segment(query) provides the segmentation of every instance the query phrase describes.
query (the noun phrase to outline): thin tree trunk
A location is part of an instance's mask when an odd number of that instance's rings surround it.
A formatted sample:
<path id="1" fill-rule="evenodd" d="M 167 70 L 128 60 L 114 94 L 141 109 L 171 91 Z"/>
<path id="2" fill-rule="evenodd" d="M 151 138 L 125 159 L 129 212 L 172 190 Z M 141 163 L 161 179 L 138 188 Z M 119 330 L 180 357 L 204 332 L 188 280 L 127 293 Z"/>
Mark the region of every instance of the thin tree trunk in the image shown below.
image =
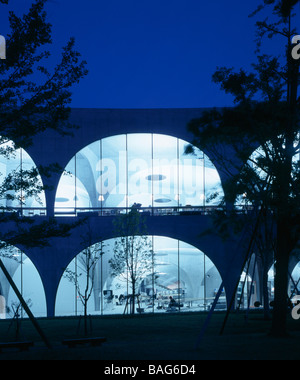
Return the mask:
<path id="1" fill-rule="evenodd" d="M 268 267 L 266 263 L 264 264 L 263 273 L 263 300 L 264 314 L 264 318 L 265 320 L 269 320 L 271 319 L 269 303 L 270 302 L 269 297 L 268 278 Z"/>
<path id="2" fill-rule="evenodd" d="M 84 333 L 86 337 L 88 334 L 87 319 L 87 302 L 85 299 L 84 308 Z"/>
<path id="3" fill-rule="evenodd" d="M 297 94 L 299 65 L 291 58 L 291 42 L 289 39 L 287 52 L 288 72 L 287 79 L 288 77 L 287 100 L 289 107 L 289 119 L 286 127 L 285 157 L 281 158 L 283 161 L 277 173 L 277 216 L 277 242 L 275 254 L 276 268 L 274 285 L 275 289 L 274 307 L 271 331 L 271 335 L 281 337 L 287 335 L 286 324 L 287 319 L 288 277 L 288 271 L 289 259 L 292 248 L 290 214 L 292 211 L 290 208 L 290 185 L 292 182 L 292 174 L 293 168 L 292 164 L 294 152 L 294 143 L 296 130 L 297 116 Z M 291 30 L 291 14 L 289 17 L 289 33 Z"/>
<path id="4" fill-rule="evenodd" d="M 288 269 L 290 249 L 289 238 L 289 234 L 290 234 L 288 221 L 286 218 L 282 218 L 282 219 L 278 221 L 277 240 L 278 240 L 277 245 L 275 256 L 276 263 L 275 264 L 275 276 L 274 287 L 275 289 L 274 306 L 272 324 L 270 335 L 274 336 L 279 337 L 287 336 L 286 324 L 287 318 L 287 312 L 288 280 Z"/>
<path id="5" fill-rule="evenodd" d="M 51 349 L 52 347 L 48 339 L 45 335 L 31 311 L 24 299 L 15 283 L 6 268 L 2 260 L 0 258 L 0 267 L 9 283 L 15 293 L 21 304 L 31 321 L 37 331 L 48 348 Z"/>
<path id="6" fill-rule="evenodd" d="M 132 305 L 131 314 L 134 315 L 135 313 L 135 281 L 132 281 Z"/>

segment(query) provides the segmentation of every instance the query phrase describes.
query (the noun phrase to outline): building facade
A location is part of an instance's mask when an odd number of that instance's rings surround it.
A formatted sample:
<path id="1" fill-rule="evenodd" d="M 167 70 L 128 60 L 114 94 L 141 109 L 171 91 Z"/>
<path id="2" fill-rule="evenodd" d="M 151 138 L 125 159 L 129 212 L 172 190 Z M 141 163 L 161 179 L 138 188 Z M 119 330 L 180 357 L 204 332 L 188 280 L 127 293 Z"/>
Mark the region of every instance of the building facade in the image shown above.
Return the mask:
<path id="1" fill-rule="evenodd" d="M 221 287 L 222 293 L 218 307 L 224 309 L 235 292 L 236 283 L 247 283 L 244 293 L 245 303 L 249 297 L 251 304 L 262 299 L 261 278 L 258 261 L 253 259 L 252 267 L 256 269 L 240 276 L 244 257 L 241 246 L 242 235 L 225 241 L 213 231 L 211 211 L 215 209 L 224 195 L 222 184 L 226 181 L 226 171 L 209 152 L 196 150 L 194 155 L 185 154 L 185 147 L 193 140 L 186 127 L 189 121 L 202 115 L 203 109 L 150 109 L 146 110 L 82 109 L 72 109 L 70 121 L 77 126 L 72 135 L 60 136 L 52 131 L 47 131 L 35 137 L 34 143 L 26 152 L 20 148 L 12 161 L 1 160 L 1 172 L 7 174 L 19 166 L 26 167 L 58 163 L 62 169 L 49 178 L 41 176 L 39 181 L 47 187 L 38 199 L 27 199 L 22 203 L 1 203 L 2 208 L 13 207 L 24 215 L 33 217 L 36 224 L 53 217 L 60 223 L 72 223 L 79 220 L 85 221 L 73 229 L 68 237 L 51 239 L 47 247 L 26 249 L 22 247 L 13 247 L 13 253 L 2 259 L 36 316 L 78 315 L 84 311 L 80 292 L 86 287 L 85 262 L 87 248 L 99 257 L 93 273 L 94 284 L 88 308 L 90 314 L 111 314 L 128 312 L 131 289 L 127 273 L 112 276 L 110 263 L 116 250 L 116 243 L 120 237 L 114 223 L 118 215 L 128 214 L 133 206 L 138 210 L 146 224 L 146 237 L 152 252 L 152 264 L 139 280 L 137 306 L 140 312 L 164 312 L 169 310 L 169 297 L 174 297 L 180 310 L 208 310 Z M 18 302 L 2 273 L 0 277 L 0 317 L 7 317 Z M 255 290 L 247 293 L 248 283 L 254 285 Z M 232 154 L 229 148 L 224 150 L 224 154 Z M 78 289 L 72 280 L 78 279 Z"/>

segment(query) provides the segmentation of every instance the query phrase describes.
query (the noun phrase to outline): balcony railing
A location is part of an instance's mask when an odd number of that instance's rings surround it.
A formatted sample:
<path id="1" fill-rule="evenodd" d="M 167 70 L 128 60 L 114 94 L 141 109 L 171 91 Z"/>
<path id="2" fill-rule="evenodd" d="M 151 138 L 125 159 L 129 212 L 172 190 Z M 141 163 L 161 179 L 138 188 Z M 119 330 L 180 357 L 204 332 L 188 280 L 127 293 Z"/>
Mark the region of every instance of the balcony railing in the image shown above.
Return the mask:
<path id="1" fill-rule="evenodd" d="M 7 215 L 16 214 L 19 216 L 33 217 L 34 216 L 46 216 L 47 214 L 47 209 L 44 207 L 39 207 L 41 208 L 35 207 L 0 207 L 0 215 L 6 214 Z"/>
<path id="2" fill-rule="evenodd" d="M 216 212 L 225 210 L 219 206 L 181 206 L 179 207 L 139 207 L 137 208 L 139 212 L 146 216 L 165 216 L 196 215 L 211 215 Z M 54 211 L 54 217 L 92 217 L 90 216 L 98 217 L 115 216 L 121 214 L 128 214 L 132 208 L 130 207 L 114 207 L 88 208 L 80 207 L 76 208 L 56 207 Z M 7 208 L 3 207 L 0 210 L 0 215 L 10 215 L 14 213 L 21 217 L 21 216 L 28 217 L 40 217 L 47 216 L 47 208 L 29 207 L 23 207 L 15 208 L 11 207 Z M 239 214 L 247 214 L 253 210 L 253 206 L 237 206 L 235 211 Z"/>
<path id="3" fill-rule="evenodd" d="M 147 207 L 146 208 L 140 207 L 138 209 L 139 212 L 146 216 L 154 216 L 195 215 L 207 215 L 211 214 L 217 210 L 221 210 L 221 208 L 216 206 L 205 207 L 203 206 L 199 207 L 188 206 L 184 207 L 155 207 L 151 208 Z M 80 217 L 91 216 L 103 216 L 101 217 L 110 216 L 115 216 L 121 214 L 125 214 L 129 213 L 132 208 L 111 208 L 107 207 L 99 208 L 83 208 L 55 208 L 55 216 L 76 216 Z"/>

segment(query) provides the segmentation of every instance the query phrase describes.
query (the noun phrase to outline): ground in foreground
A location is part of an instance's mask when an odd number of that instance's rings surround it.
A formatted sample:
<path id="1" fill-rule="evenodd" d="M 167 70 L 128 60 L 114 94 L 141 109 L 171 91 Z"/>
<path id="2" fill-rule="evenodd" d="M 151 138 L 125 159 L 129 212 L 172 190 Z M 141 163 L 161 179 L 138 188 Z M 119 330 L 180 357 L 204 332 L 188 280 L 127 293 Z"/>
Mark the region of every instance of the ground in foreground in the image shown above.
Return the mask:
<path id="1" fill-rule="evenodd" d="M 215 313 L 198 348 L 194 348 L 207 314 L 201 313 L 149 315 L 140 315 L 133 317 L 124 316 L 98 317 L 91 318 L 91 329 L 90 336 L 102 336 L 107 338 L 107 342 L 98 347 L 88 347 L 67 348 L 61 344 L 63 339 L 83 336 L 83 324 L 82 320 L 78 334 L 78 318 L 65 318 L 43 319 L 37 320 L 53 347 L 52 349 L 47 349 L 29 320 L 22 320 L 21 325 L 21 332 L 24 340 L 34 340 L 34 347 L 25 352 L 19 352 L 15 350 L 3 351 L 0 355 L 0 360 L 106 360 L 110 361 L 117 360 L 235 360 L 241 359 L 256 360 L 276 360 L 299 359 L 298 346 L 300 335 L 300 321 L 295 321 L 288 315 L 288 324 L 290 337 L 279 339 L 268 337 L 271 321 L 263 321 L 263 315 L 259 312 L 250 312 L 247 321 L 243 312 L 231 314 L 227 323 L 223 335 L 219 335 L 220 329 L 225 317 L 225 313 Z M 14 339 L 15 327 L 10 321 L 1 320 L 0 325 L 0 341 L 10 341 Z"/>

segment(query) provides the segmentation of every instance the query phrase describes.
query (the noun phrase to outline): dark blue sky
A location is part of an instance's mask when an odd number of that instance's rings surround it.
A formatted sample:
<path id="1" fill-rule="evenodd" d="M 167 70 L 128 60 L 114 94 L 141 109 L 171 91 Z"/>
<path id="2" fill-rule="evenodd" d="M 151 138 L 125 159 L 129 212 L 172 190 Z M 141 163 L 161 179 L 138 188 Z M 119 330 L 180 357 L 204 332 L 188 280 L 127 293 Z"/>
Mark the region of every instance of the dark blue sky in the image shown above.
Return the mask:
<path id="1" fill-rule="evenodd" d="M 240 0 L 215 0 L 209 1 L 191 0 L 50 0 L 47 6 L 49 20 L 53 25 L 53 48 L 58 52 L 71 36 L 75 36 L 77 48 L 88 62 L 89 74 L 79 85 L 74 88 L 72 106 L 77 107 L 120 108 L 161 108 L 225 106 L 232 104 L 232 99 L 211 82 L 211 77 L 217 66 L 223 66 L 248 69 L 255 58 L 255 20 L 247 17 L 263 0 L 244 1 Z M 7 9 L 13 9 L 19 12 L 27 10 L 31 0 L 10 0 L 10 7 L 1 6 L 0 23 L 0 34 L 7 35 Z"/>

